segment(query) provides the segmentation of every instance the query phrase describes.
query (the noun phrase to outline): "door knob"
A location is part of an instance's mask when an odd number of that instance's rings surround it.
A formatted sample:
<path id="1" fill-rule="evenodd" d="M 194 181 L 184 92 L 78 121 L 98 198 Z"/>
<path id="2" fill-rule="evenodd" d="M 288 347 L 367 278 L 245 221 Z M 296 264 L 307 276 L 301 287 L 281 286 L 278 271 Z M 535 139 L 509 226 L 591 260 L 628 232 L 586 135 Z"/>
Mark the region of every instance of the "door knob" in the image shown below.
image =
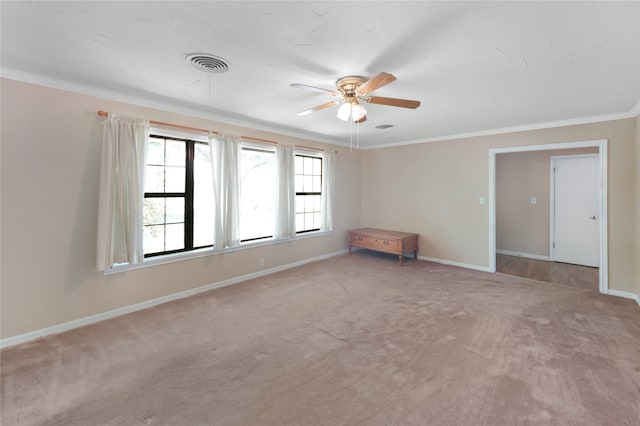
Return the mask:
<path id="1" fill-rule="evenodd" d="M 594 215 L 589 217 L 591 218 L 589 219 L 593 220 L 597 220 L 598 218 L 598 217 Z"/>

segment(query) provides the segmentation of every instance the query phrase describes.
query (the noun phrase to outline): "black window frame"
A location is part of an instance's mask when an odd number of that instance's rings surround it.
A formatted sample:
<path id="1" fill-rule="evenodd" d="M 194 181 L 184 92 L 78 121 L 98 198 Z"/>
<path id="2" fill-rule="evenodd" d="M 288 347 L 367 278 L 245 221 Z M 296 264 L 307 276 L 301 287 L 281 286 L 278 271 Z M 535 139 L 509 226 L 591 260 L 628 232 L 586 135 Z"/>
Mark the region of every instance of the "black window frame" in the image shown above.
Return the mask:
<path id="1" fill-rule="evenodd" d="M 320 160 L 320 168 L 321 172 L 320 177 L 320 192 L 308 191 L 295 192 L 295 196 L 302 195 L 318 195 L 322 197 L 322 191 L 324 176 L 324 159 L 322 155 L 317 155 L 307 154 L 298 152 L 293 154 L 296 157 L 311 158 Z M 307 229 L 300 231 L 295 230 L 296 235 L 319 231 L 322 230 L 318 227 L 319 228 Z M 298 174 L 295 168 L 295 160 L 294 162 L 294 175 L 300 175 L 305 176 L 305 173 Z M 323 214 L 322 207 L 321 208 L 320 213 Z M 296 210 L 295 215 L 298 215 L 297 211 L 297 207 Z M 306 211 L 301 214 L 307 213 Z"/>
<path id="2" fill-rule="evenodd" d="M 180 249 L 168 250 L 144 254 L 144 258 L 149 258 L 191 251 L 209 247 L 213 247 L 213 244 L 200 246 L 193 246 L 194 228 L 194 210 L 193 206 L 194 200 L 194 166 L 195 144 L 206 144 L 206 142 L 198 141 L 191 139 L 163 135 L 159 133 L 152 133 L 148 137 L 159 139 L 185 142 L 185 192 L 144 192 L 144 198 L 184 198 L 184 247 Z M 148 226 L 143 224 L 143 227 Z"/>

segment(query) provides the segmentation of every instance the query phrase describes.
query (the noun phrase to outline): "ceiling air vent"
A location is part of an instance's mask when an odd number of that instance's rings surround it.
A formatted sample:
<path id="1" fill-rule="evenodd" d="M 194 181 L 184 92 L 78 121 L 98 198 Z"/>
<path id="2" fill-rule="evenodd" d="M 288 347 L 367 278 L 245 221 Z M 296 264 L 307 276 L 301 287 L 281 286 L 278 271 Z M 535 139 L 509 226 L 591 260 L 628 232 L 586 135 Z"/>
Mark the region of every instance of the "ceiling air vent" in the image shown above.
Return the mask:
<path id="1" fill-rule="evenodd" d="M 229 70 L 229 66 L 225 59 L 213 55 L 200 53 L 192 53 L 194 54 L 187 55 L 186 59 L 198 70 L 211 73 L 224 73 Z"/>

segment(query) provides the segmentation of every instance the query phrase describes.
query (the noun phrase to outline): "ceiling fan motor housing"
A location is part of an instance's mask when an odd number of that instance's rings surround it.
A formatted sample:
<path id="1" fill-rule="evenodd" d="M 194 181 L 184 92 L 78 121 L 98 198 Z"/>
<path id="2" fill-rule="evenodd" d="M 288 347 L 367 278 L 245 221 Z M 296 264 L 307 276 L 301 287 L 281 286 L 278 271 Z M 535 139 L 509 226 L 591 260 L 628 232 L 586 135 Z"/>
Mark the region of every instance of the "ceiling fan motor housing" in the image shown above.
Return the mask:
<path id="1" fill-rule="evenodd" d="M 336 82 L 336 87 L 343 93 L 345 97 L 353 97 L 357 96 L 356 91 L 367 79 L 363 77 L 359 76 L 349 76 L 338 79 Z"/>

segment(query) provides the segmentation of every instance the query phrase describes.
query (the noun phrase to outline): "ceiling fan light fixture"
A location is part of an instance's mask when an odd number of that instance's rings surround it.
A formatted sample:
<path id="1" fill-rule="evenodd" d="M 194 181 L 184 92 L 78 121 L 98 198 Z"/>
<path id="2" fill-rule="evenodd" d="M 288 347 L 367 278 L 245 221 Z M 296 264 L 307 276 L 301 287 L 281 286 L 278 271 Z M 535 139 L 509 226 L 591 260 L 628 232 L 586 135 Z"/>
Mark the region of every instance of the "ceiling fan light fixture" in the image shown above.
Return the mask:
<path id="1" fill-rule="evenodd" d="M 351 117 L 354 122 L 356 122 L 360 120 L 365 116 L 367 112 L 364 106 L 357 102 L 352 105 L 351 112 Z"/>
<path id="2" fill-rule="evenodd" d="M 349 121 L 352 111 L 352 104 L 348 102 L 343 102 L 341 106 L 338 109 L 337 114 L 337 118 L 338 118 L 344 121 Z"/>
<path id="3" fill-rule="evenodd" d="M 364 106 L 359 103 L 355 100 L 342 102 L 344 103 L 338 108 L 337 115 L 338 118 L 344 121 L 350 121 L 356 122 L 360 120 L 365 116 L 367 112 Z"/>
<path id="4" fill-rule="evenodd" d="M 359 101 L 376 104 L 415 109 L 420 106 L 420 101 L 376 96 L 366 96 L 370 93 L 396 80 L 396 77 L 391 74 L 384 72 L 380 72 L 368 80 L 363 77 L 357 76 L 349 76 L 341 78 L 336 81 L 336 85 L 337 91 L 330 90 L 298 83 L 291 84 L 290 86 L 324 93 L 335 97 L 342 98 L 342 100 L 335 100 L 298 113 L 298 115 L 306 115 L 329 107 L 338 104 L 337 118 L 341 120 L 355 122 L 359 124 L 367 120 L 367 110 Z"/>

